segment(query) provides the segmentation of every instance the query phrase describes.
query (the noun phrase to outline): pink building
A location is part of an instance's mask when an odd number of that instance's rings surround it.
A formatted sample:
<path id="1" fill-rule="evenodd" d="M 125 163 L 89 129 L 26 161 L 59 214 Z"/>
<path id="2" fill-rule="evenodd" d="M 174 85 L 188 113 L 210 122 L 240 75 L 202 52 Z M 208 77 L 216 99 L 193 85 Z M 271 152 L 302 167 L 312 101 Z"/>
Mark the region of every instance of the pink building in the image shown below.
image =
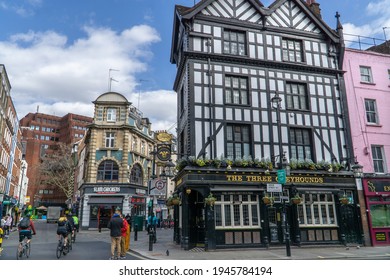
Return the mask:
<path id="1" fill-rule="evenodd" d="M 364 173 L 361 183 L 361 190 L 362 198 L 361 203 L 362 221 L 366 239 L 370 236 L 372 245 L 390 245 L 390 119 L 390 55 L 381 53 L 383 48 L 387 47 L 384 43 L 380 48 L 372 47 L 377 52 L 346 49 L 343 66 L 345 81 L 353 147 L 353 153 L 356 159 L 363 168 Z"/>

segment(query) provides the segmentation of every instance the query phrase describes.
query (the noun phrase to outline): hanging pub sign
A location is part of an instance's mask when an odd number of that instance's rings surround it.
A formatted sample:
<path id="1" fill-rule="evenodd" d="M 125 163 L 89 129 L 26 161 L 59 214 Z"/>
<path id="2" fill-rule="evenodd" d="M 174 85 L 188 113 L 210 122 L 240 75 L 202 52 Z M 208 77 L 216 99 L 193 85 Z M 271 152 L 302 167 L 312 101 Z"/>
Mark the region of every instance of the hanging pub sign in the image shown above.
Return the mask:
<path id="1" fill-rule="evenodd" d="M 171 156 L 171 144 L 157 144 L 157 158 L 161 161 L 166 161 L 170 160 Z"/>

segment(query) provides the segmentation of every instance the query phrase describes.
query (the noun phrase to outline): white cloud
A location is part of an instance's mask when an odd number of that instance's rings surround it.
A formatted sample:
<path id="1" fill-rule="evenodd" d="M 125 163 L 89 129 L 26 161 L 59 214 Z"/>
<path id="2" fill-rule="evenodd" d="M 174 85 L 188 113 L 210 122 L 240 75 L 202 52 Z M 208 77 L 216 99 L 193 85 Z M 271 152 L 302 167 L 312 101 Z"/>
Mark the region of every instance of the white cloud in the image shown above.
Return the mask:
<path id="1" fill-rule="evenodd" d="M 138 94 L 131 94 L 136 90 L 137 82 L 136 75 L 148 71 L 148 64 L 153 57 L 150 47 L 161 40 L 156 30 L 146 25 L 138 25 L 119 32 L 106 28 L 84 27 L 85 36 L 70 43 L 67 37 L 54 31 L 38 32 L 31 31 L 11 36 L 8 41 L 0 41 L 0 53 L 1 63 L 5 65 L 12 87 L 11 94 L 19 119 L 23 117 L 30 112 L 36 112 L 38 105 L 40 112 L 61 116 L 70 112 L 89 116 L 93 115 L 93 101 L 101 94 L 109 90 L 109 68 L 120 70 L 111 73 L 111 77 L 119 82 L 112 82 L 111 89 L 125 95 L 135 106 L 138 101 Z M 162 129 L 164 124 L 176 122 L 176 96 L 171 92 L 164 92 L 156 91 L 142 94 L 140 105 L 145 117 L 151 119 L 153 130 Z M 151 108 L 151 104 L 157 105 L 158 111 Z M 162 92 L 163 97 L 159 97 Z"/>

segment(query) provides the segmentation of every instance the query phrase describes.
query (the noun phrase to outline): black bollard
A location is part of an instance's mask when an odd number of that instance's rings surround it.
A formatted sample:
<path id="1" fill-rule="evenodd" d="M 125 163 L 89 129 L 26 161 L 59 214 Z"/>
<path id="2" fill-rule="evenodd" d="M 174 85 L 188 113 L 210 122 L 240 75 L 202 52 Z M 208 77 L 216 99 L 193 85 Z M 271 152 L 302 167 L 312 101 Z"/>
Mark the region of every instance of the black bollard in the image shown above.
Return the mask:
<path id="1" fill-rule="evenodd" d="M 135 225 L 134 232 L 134 241 L 137 241 L 138 237 L 138 227 L 139 226 Z"/>
<path id="2" fill-rule="evenodd" d="M 153 240 L 154 242 L 153 237 L 154 237 L 152 233 L 150 233 L 149 236 L 149 251 L 153 251 Z"/>

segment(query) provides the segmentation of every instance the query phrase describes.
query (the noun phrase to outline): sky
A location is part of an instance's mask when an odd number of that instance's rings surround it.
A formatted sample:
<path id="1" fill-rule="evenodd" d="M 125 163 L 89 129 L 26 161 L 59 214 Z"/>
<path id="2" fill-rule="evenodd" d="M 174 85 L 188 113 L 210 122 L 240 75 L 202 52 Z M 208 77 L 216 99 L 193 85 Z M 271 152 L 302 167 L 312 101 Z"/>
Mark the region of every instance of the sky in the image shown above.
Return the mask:
<path id="1" fill-rule="evenodd" d="M 39 112 L 52 115 L 63 116 L 68 113 L 73 113 L 93 117 L 93 101 L 102 94 L 108 91 L 120 92 L 151 121 L 153 130 L 167 130 L 174 134 L 176 119 L 176 93 L 172 91 L 177 67 L 170 63 L 170 55 L 174 9 L 175 4 L 192 7 L 195 0 L 29 0 L 0 0 L 0 64 L 4 64 L 12 87 L 11 94 L 19 120 L 29 113 Z M 345 33 L 378 38 L 390 38 L 390 0 L 316 0 L 320 5 L 322 17 L 333 30 L 336 26 L 335 13 L 339 12 Z M 263 5 L 267 7 L 274 1 L 264 0 Z"/>

